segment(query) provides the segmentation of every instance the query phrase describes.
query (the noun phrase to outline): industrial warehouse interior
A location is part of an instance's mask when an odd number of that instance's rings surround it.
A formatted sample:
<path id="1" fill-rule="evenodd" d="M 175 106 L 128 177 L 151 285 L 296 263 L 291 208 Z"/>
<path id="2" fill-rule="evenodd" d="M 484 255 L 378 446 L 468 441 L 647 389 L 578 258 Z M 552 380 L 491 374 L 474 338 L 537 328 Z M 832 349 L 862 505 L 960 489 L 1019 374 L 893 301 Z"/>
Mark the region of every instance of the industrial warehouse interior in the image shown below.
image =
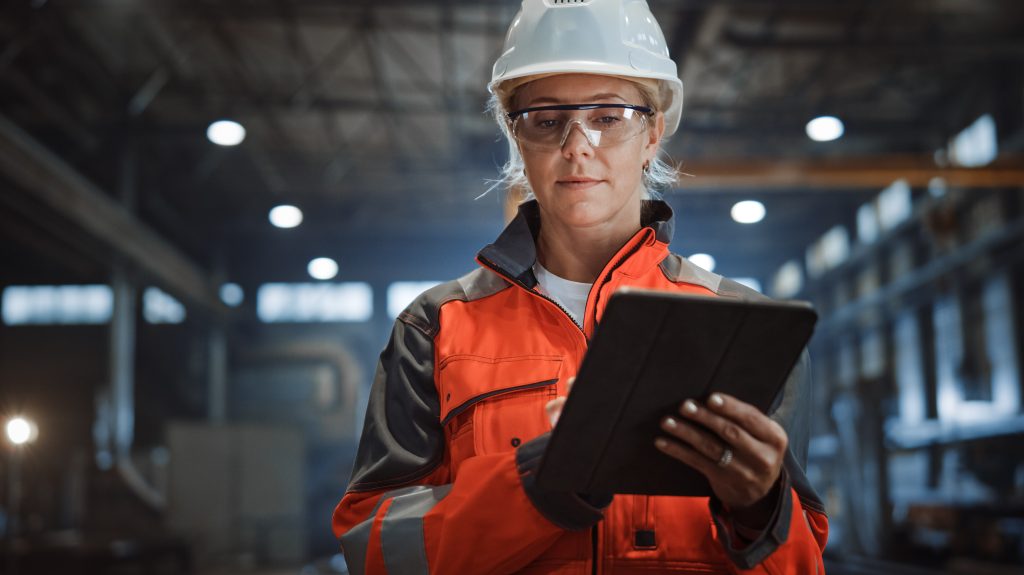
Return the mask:
<path id="1" fill-rule="evenodd" d="M 350 479 L 379 356 L 400 313 L 423 291 L 477 269 L 476 253 L 499 235 L 522 197 L 497 182 L 510 149 L 489 108 L 487 84 L 521 0 L 9 0 L 0 5 L 0 256 L 0 574 L 341 574 L 351 572 L 330 523 Z M 1024 571 L 1024 2 L 1015 0 L 648 0 L 685 87 L 682 122 L 662 148 L 681 178 L 664 196 L 676 216 L 671 250 L 699 266 L 777 299 L 810 301 L 819 315 L 811 344 L 810 435 L 806 474 L 829 515 L 824 571 L 837 574 L 1000 575 Z"/>

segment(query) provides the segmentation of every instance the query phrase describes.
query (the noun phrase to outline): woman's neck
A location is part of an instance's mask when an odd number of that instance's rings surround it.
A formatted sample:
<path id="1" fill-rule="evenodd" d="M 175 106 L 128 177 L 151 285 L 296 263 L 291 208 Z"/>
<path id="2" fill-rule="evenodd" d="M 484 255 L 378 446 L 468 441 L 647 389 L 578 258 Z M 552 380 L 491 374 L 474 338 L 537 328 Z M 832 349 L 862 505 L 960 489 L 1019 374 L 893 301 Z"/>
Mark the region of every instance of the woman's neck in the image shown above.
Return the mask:
<path id="1" fill-rule="evenodd" d="M 537 242 L 539 259 L 544 268 L 556 276 L 572 281 L 588 283 L 593 283 L 612 257 L 640 228 L 640 221 L 638 216 L 632 225 L 608 224 L 579 229 L 561 225 L 556 221 L 552 222 L 543 219 Z"/>

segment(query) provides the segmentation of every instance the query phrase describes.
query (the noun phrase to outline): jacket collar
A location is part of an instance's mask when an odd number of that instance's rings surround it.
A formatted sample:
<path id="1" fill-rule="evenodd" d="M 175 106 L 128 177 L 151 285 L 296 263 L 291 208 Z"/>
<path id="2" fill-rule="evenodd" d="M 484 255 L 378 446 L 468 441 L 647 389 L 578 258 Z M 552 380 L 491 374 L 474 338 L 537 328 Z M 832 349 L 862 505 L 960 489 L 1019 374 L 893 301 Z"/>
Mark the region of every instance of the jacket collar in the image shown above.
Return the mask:
<path id="1" fill-rule="evenodd" d="M 478 260 L 485 265 L 496 267 L 501 273 L 531 289 L 537 284 L 532 269 L 537 260 L 536 247 L 536 238 L 540 230 L 541 221 L 539 206 L 535 199 L 522 203 L 516 216 L 494 242 L 484 247 L 478 254 Z M 666 245 L 671 241 L 674 230 L 674 215 L 672 209 L 666 202 L 659 200 L 645 200 L 643 213 L 646 217 L 638 234 L 644 233 L 648 227 L 652 230 L 656 241 Z"/>

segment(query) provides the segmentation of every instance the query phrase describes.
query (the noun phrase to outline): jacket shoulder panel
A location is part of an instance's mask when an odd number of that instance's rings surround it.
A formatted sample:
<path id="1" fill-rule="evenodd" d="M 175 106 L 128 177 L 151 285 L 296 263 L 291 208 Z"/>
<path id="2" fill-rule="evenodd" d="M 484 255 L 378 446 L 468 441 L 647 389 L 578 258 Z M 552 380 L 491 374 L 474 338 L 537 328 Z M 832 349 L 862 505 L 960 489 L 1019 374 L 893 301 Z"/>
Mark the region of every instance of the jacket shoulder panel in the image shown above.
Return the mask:
<path id="1" fill-rule="evenodd" d="M 484 268 L 478 268 L 457 279 L 442 283 L 426 291 L 415 299 L 399 316 L 399 320 L 416 328 L 432 339 L 439 332 L 439 317 L 441 308 L 447 303 L 453 301 L 472 302 L 495 294 L 512 285 L 496 274 Z"/>
<path id="2" fill-rule="evenodd" d="M 659 265 L 660 269 L 668 280 L 679 283 L 686 283 L 701 286 L 718 295 L 722 295 L 720 290 L 724 277 L 708 271 L 693 264 L 678 254 L 670 253 Z"/>
<path id="3" fill-rule="evenodd" d="M 772 298 L 734 280 L 726 278 L 721 278 L 719 294 L 728 297 L 734 297 L 740 299 L 752 301 L 771 301 Z"/>

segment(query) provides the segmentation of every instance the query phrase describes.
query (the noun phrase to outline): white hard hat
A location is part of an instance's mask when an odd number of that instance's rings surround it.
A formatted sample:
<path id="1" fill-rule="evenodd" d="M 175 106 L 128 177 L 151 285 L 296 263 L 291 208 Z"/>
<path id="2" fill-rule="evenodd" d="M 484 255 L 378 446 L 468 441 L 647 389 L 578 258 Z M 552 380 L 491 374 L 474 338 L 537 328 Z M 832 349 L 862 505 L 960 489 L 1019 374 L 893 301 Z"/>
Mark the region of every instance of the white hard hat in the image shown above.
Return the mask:
<path id="1" fill-rule="evenodd" d="M 684 89 L 675 62 L 670 58 L 663 32 L 653 16 L 645 0 L 523 0 L 521 8 L 508 30 L 502 55 L 495 61 L 488 89 L 491 93 L 500 94 L 506 82 L 529 77 L 565 73 L 587 73 L 660 81 L 663 101 L 659 104 L 665 115 L 667 137 L 677 129 L 681 116 Z"/>

